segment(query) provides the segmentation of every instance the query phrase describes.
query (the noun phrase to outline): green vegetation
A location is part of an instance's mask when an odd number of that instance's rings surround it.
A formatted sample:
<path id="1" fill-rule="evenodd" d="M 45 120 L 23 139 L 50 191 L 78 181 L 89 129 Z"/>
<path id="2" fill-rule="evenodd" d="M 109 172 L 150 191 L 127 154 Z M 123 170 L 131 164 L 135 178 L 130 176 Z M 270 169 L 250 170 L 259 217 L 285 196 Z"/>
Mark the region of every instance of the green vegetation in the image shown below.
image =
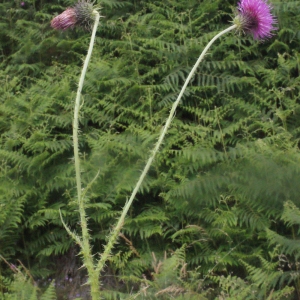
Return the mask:
<path id="1" fill-rule="evenodd" d="M 103 298 L 108 299 L 259 299 L 296 299 L 300 297 L 299 257 L 300 213 L 300 151 L 299 53 L 300 39 L 299 1 L 273 1 L 274 11 L 279 20 L 277 36 L 262 44 L 249 38 L 231 33 L 218 40 L 209 51 L 184 95 L 162 146 L 126 218 L 123 230 L 103 273 Z M 78 248 L 63 227 L 59 213 L 74 233 L 81 233 L 77 203 L 72 138 L 73 105 L 79 77 L 91 34 L 78 29 L 61 32 L 52 30 L 49 25 L 52 17 L 74 3 L 70 0 L 38 1 L 4 1 L 0 5 L 0 220 L 0 299 L 55 299 L 53 285 L 41 292 L 19 271 L 15 276 L 8 264 L 24 265 L 35 281 L 51 278 L 57 274 L 58 261 L 65 261 L 63 272 L 69 273 L 72 264 L 77 273 L 82 272 Z M 84 104 L 81 109 L 79 140 L 83 184 L 93 253 L 100 253 L 138 179 L 185 79 L 203 49 L 212 37 L 230 25 L 236 1 L 216 0 L 122 1 L 105 0 L 98 2 L 103 8 L 95 46 L 82 93 Z"/>

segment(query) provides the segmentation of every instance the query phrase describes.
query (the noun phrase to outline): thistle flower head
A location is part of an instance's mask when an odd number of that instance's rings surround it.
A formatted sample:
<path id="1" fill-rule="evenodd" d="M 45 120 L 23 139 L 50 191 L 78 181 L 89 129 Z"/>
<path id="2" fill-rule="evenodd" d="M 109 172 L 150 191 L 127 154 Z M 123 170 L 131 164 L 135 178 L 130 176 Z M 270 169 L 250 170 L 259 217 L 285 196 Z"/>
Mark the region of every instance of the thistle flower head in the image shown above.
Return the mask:
<path id="1" fill-rule="evenodd" d="M 77 21 L 75 10 L 74 8 L 67 8 L 64 12 L 54 18 L 51 22 L 51 27 L 58 30 L 65 30 L 69 28 L 73 28 L 76 25 Z"/>
<path id="2" fill-rule="evenodd" d="M 273 35 L 270 31 L 278 29 L 273 25 L 277 23 L 276 18 L 272 15 L 271 11 L 272 7 L 267 2 L 267 0 L 240 0 L 238 4 L 238 9 L 237 14 L 233 22 L 237 25 L 238 29 L 239 30 L 248 34 L 252 34 L 255 40 L 263 40 L 269 38 Z"/>
<path id="3" fill-rule="evenodd" d="M 69 28 L 73 28 L 77 25 L 81 26 L 87 29 L 91 27 L 94 21 L 94 16 L 95 18 L 94 12 L 95 8 L 93 7 L 93 3 L 92 3 L 88 0 L 80 0 L 72 7 L 67 8 L 64 12 L 54 18 L 51 22 L 51 27 L 58 30 L 65 30 Z"/>

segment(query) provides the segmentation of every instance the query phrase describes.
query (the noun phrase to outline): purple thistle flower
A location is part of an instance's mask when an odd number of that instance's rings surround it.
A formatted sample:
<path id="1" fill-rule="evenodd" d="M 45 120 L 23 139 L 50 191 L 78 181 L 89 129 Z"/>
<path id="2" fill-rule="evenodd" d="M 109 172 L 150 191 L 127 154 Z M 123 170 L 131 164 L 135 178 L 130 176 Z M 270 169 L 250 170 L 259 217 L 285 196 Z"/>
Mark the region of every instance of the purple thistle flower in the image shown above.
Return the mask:
<path id="1" fill-rule="evenodd" d="M 51 27 L 58 30 L 65 30 L 69 28 L 73 28 L 77 25 L 79 25 L 85 28 L 90 28 L 92 23 L 94 22 L 94 9 L 92 3 L 88 0 L 79 0 L 78 2 L 74 7 L 68 8 L 62 13 L 54 18 L 51 22 Z"/>
<path id="2" fill-rule="evenodd" d="M 67 8 L 63 13 L 55 17 L 51 22 L 51 27 L 58 30 L 65 30 L 69 28 L 74 28 L 75 24 L 76 26 L 77 20 L 75 10 L 74 8 Z"/>
<path id="3" fill-rule="evenodd" d="M 237 15 L 234 20 L 234 23 L 238 26 L 238 30 L 242 31 L 248 34 L 252 34 L 255 40 L 263 40 L 269 38 L 273 35 L 270 31 L 278 29 L 273 25 L 277 23 L 276 18 L 272 15 L 271 11 L 272 7 L 267 2 L 267 0 L 240 0 L 238 4 L 238 10 Z"/>

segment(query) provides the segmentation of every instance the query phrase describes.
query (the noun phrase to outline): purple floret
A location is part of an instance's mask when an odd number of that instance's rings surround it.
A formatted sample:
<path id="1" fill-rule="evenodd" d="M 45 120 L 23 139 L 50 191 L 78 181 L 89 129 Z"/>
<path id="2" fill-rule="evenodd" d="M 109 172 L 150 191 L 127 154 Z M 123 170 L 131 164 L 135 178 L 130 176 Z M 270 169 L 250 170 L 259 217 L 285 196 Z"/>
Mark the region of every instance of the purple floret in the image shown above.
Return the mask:
<path id="1" fill-rule="evenodd" d="M 54 29 L 61 30 L 65 30 L 69 28 L 73 28 L 78 25 L 86 29 L 90 29 L 95 19 L 95 11 L 97 11 L 97 8 L 94 9 L 93 4 L 90 0 L 80 0 L 72 7 L 67 8 L 64 12 L 57 16 L 51 21 L 51 25 Z"/>
<path id="2" fill-rule="evenodd" d="M 240 0 L 238 4 L 238 13 L 237 18 L 240 24 L 241 29 L 246 33 L 253 35 L 254 39 L 261 40 L 269 38 L 273 35 L 270 31 L 278 29 L 273 25 L 277 23 L 276 18 L 272 15 L 271 11 L 272 7 L 267 3 L 267 0 Z"/>
<path id="3" fill-rule="evenodd" d="M 51 22 L 51 27 L 58 30 L 65 30 L 69 28 L 73 28 L 76 24 L 77 20 L 76 13 L 74 8 L 67 8 L 64 12 L 54 18 Z"/>

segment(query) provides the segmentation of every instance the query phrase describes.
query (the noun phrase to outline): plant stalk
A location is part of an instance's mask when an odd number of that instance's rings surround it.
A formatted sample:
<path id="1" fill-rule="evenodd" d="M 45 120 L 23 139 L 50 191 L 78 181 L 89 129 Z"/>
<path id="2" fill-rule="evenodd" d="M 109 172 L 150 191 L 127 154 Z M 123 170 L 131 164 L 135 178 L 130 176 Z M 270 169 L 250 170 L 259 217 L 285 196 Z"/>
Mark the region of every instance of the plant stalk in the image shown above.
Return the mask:
<path id="1" fill-rule="evenodd" d="M 120 231 L 123 226 L 125 218 L 130 207 L 153 161 L 160 147 L 170 125 L 175 113 L 177 107 L 185 91 L 187 86 L 194 74 L 201 61 L 202 61 L 206 53 L 211 46 L 218 38 L 232 30 L 238 27 L 237 25 L 233 25 L 219 33 L 215 36 L 212 39 L 207 45 L 202 52 L 194 66 L 190 72 L 176 100 L 173 104 L 163 129 L 156 144 L 138 181 L 129 199 L 126 203 L 117 224 L 114 229 L 112 233 L 101 257 L 99 261 L 98 260 L 97 272 L 101 272 L 108 258 L 118 236 Z"/>
<path id="2" fill-rule="evenodd" d="M 84 264 L 87 269 L 89 276 L 89 283 L 91 287 L 91 295 L 93 300 L 97 300 L 100 298 L 99 279 L 98 275 L 94 267 L 93 258 L 91 250 L 90 241 L 89 243 L 90 237 L 87 225 L 87 218 L 84 205 L 84 197 L 82 197 L 82 192 L 81 173 L 80 168 L 79 145 L 78 139 L 79 123 L 80 99 L 83 85 L 87 69 L 91 56 L 95 40 L 95 37 L 100 18 L 99 14 L 95 9 L 93 13 L 95 17 L 93 29 L 87 55 L 85 59 L 78 86 L 74 109 L 73 132 L 74 159 L 76 178 L 77 194 L 82 234 L 82 242 L 81 253 L 83 257 Z"/>

